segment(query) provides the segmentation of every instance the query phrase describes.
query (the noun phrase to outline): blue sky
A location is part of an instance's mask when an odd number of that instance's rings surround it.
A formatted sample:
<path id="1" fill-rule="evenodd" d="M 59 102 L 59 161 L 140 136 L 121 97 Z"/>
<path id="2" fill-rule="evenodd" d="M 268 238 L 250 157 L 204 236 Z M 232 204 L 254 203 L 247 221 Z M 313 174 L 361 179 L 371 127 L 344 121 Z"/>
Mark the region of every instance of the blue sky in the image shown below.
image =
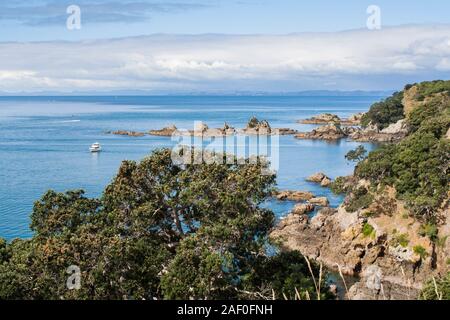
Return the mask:
<path id="1" fill-rule="evenodd" d="M 450 1 L 444 0 L 417 1 L 403 0 L 348 0 L 344 1 L 328 0 L 303 1 L 297 0 L 172 0 L 165 1 L 142 0 L 9 0 L 0 2 L 0 41 L 78 40 L 83 39 L 123 37 L 156 33 L 195 34 L 209 33 L 230 34 L 281 34 L 301 32 L 330 32 L 361 28 L 365 27 L 367 18 L 366 9 L 370 4 L 376 4 L 382 9 L 382 25 L 427 24 L 450 23 Z M 82 30 L 68 31 L 65 27 L 66 9 L 69 4 L 77 4 L 82 9 Z"/>
<path id="2" fill-rule="evenodd" d="M 286 92 L 309 90 L 395 90 L 407 83 L 450 77 L 450 0 L 413 1 L 401 0 L 349 0 L 345 1 L 327 0 L 304 1 L 296 0 L 171 0 L 165 1 L 143 0 L 9 0 L 0 2 L 0 93 L 55 92 L 102 92 L 136 90 L 152 92 L 230 92 L 242 90 L 249 91 Z M 68 5 L 78 5 L 81 10 L 81 30 L 68 30 L 66 26 Z M 368 30 L 366 26 L 368 15 L 366 11 L 369 5 L 377 5 L 381 10 L 381 30 Z"/>

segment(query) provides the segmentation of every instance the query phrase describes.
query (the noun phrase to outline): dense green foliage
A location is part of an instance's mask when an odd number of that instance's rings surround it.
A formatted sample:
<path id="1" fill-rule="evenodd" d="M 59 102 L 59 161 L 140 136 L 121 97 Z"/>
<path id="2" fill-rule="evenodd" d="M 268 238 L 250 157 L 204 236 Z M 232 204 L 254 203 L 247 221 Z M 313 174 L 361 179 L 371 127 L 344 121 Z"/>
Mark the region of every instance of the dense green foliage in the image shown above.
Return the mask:
<path id="1" fill-rule="evenodd" d="M 400 120 L 404 118 L 404 112 L 402 102 L 403 96 L 403 92 L 397 92 L 383 101 L 374 104 L 367 113 L 362 116 L 361 122 L 362 126 L 366 128 L 370 124 L 378 126 L 381 129 L 387 128 L 390 124 L 395 123 Z"/>
<path id="2" fill-rule="evenodd" d="M 348 199 L 347 200 L 345 204 L 345 209 L 349 212 L 354 212 L 360 209 L 365 209 L 369 207 L 373 202 L 374 198 L 372 194 L 365 188 L 363 187 L 358 187 L 360 188 L 356 188 L 352 193 L 352 196 Z"/>
<path id="3" fill-rule="evenodd" d="M 376 234 L 376 232 L 373 226 L 368 223 L 366 223 L 363 225 L 363 229 L 362 232 L 365 237 L 369 237 L 374 238 Z"/>
<path id="4" fill-rule="evenodd" d="M 430 279 L 426 284 L 422 290 L 420 296 L 421 299 L 426 300 L 450 300 L 450 271 L 446 275 L 439 279 Z"/>
<path id="5" fill-rule="evenodd" d="M 333 193 L 338 194 L 343 194 L 348 192 L 351 190 L 352 186 L 348 184 L 348 177 L 344 177 L 340 176 L 341 177 L 336 177 L 336 178 L 329 186 L 329 187 Z"/>
<path id="6" fill-rule="evenodd" d="M 398 144 L 385 145 L 375 151 L 370 153 L 367 160 L 363 161 L 357 166 L 356 173 L 357 177 L 367 179 L 377 184 L 394 186 L 397 191 L 397 197 L 406 201 L 408 205 L 417 216 L 429 220 L 433 220 L 436 211 L 447 196 L 447 192 L 450 188 L 450 142 L 445 137 L 447 131 L 450 126 L 450 99 L 446 94 L 429 100 L 425 105 L 413 110 L 407 119 L 411 129 L 410 135 Z"/>
<path id="7" fill-rule="evenodd" d="M 367 150 L 363 147 L 365 146 L 360 145 L 355 149 L 350 151 L 345 155 L 345 159 L 349 160 L 347 161 L 359 162 L 365 159 L 367 152 Z"/>
<path id="8" fill-rule="evenodd" d="M 415 85 L 417 88 L 417 96 L 414 98 L 419 101 L 423 101 L 427 97 L 429 97 L 437 93 L 446 92 L 450 92 L 450 81 L 439 80 L 435 80 L 437 81 L 423 82 Z M 409 88 L 413 86 L 414 85 L 410 85 L 406 87 Z"/>
<path id="9" fill-rule="evenodd" d="M 0 299 L 213 299 L 262 298 L 261 293 L 268 291 L 280 298 L 284 294 L 292 298 L 295 289 L 316 299 L 313 280 L 309 275 L 303 256 L 295 253 L 279 253 L 273 256 L 267 254 L 268 234 L 274 223 L 274 213 L 259 206 L 271 193 L 275 179 L 274 175 L 261 175 L 264 164 L 209 164 L 176 166 L 171 159 L 171 151 L 164 149 L 155 152 L 141 162 L 124 161 L 112 183 L 107 186 L 101 199 L 87 199 L 82 191 L 71 191 L 64 193 L 49 191 L 34 205 L 31 227 L 36 235 L 30 240 L 15 240 L 9 244 L 0 239 Z M 65 283 L 69 276 L 66 269 L 72 265 L 79 267 L 81 274 L 81 288 L 69 291 Z M 328 298 L 326 283 L 322 283 L 323 297 Z M 313 272 L 318 275 L 318 267 L 313 265 Z"/>

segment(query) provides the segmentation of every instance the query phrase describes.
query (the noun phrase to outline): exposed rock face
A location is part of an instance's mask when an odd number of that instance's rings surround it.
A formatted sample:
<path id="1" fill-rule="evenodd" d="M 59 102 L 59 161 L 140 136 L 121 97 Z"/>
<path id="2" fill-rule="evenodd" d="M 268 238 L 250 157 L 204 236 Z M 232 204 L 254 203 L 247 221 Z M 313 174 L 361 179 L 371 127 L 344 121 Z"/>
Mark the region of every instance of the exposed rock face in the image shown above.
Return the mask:
<path id="1" fill-rule="evenodd" d="M 349 137 L 354 140 L 362 142 L 393 142 L 398 141 L 406 137 L 409 131 L 407 123 L 405 119 L 402 119 L 386 128 L 382 130 L 379 130 L 378 127 L 370 125 L 366 128 L 357 130 L 349 134 Z"/>
<path id="2" fill-rule="evenodd" d="M 129 131 L 120 130 L 116 131 L 109 132 L 114 135 L 119 135 L 135 137 L 140 137 L 145 136 L 145 133 L 133 131 Z"/>
<path id="3" fill-rule="evenodd" d="M 327 187 L 331 185 L 332 181 L 330 178 L 326 177 L 321 181 L 320 185 L 323 187 Z"/>
<path id="4" fill-rule="evenodd" d="M 299 122 L 303 124 L 325 124 L 340 123 L 341 119 L 336 115 L 328 113 L 324 113 L 326 114 L 321 114 L 308 119 L 300 120 Z"/>
<path id="5" fill-rule="evenodd" d="M 450 127 L 447 132 L 445 138 L 446 136 L 446 139 L 450 140 Z"/>
<path id="6" fill-rule="evenodd" d="M 365 113 L 361 113 L 355 114 L 351 116 L 347 119 L 342 119 L 338 116 L 333 114 L 327 113 L 323 114 L 321 114 L 308 119 L 306 119 L 298 121 L 299 123 L 306 124 L 315 124 L 319 125 L 334 124 L 339 124 L 352 126 L 355 125 L 359 125 L 364 114 Z"/>
<path id="7" fill-rule="evenodd" d="M 165 136 L 169 137 L 173 135 L 203 137 L 221 137 L 232 136 L 237 134 L 244 135 L 293 135 L 298 133 L 299 131 L 288 128 L 272 129 L 266 120 L 259 121 L 258 119 L 252 118 L 244 129 L 235 129 L 226 122 L 222 128 L 209 128 L 205 123 L 198 123 L 196 128 L 193 130 L 178 130 L 175 125 L 158 130 L 150 130 L 148 134 L 156 136 Z"/>
<path id="8" fill-rule="evenodd" d="M 150 130 L 149 133 L 150 135 L 159 136 L 165 136 L 169 137 L 173 135 L 177 130 L 177 128 L 175 125 L 171 125 L 173 126 L 166 127 L 162 129 L 158 130 Z"/>
<path id="9" fill-rule="evenodd" d="M 332 182 L 332 180 L 324 174 L 322 173 L 316 173 L 307 178 L 306 180 L 311 182 L 320 183 L 320 184 L 322 187 L 326 187 L 330 185 Z"/>
<path id="10" fill-rule="evenodd" d="M 310 204 L 300 203 L 302 204 L 298 204 L 292 209 L 292 213 L 294 214 L 301 215 L 310 212 L 314 211 L 314 205 Z"/>
<path id="11" fill-rule="evenodd" d="M 376 125 L 369 125 L 368 127 L 364 128 L 357 127 L 360 123 L 363 114 L 361 113 L 352 116 L 348 119 L 340 119 L 338 116 L 330 114 L 324 114 L 300 122 L 302 123 L 315 124 L 323 124 L 323 125 L 309 132 L 301 132 L 295 135 L 296 138 L 301 139 L 334 140 L 345 138 L 349 138 L 356 141 L 363 142 L 395 142 L 405 138 L 409 131 L 407 121 L 403 119 L 382 130 L 380 130 Z M 341 127 L 342 124 L 347 126 Z"/>
<path id="12" fill-rule="evenodd" d="M 376 265 L 370 265 L 362 272 L 360 281 L 358 282 L 349 289 L 348 298 L 352 300 L 385 300 L 389 299 L 404 300 L 409 300 L 416 299 L 419 287 L 409 286 L 404 286 L 400 283 L 385 281 L 385 276 L 383 272 L 383 269 Z"/>
<path id="13" fill-rule="evenodd" d="M 325 197 L 315 197 L 317 198 L 312 198 L 307 201 L 311 204 L 312 204 L 320 206 L 325 207 L 329 206 L 329 202 L 327 198 Z"/>
<path id="14" fill-rule="evenodd" d="M 265 120 L 259 121 L 256 117 L 252 117 L 249 121 L 246 127 L 241 131 L 244 133 L 250 135 L 270 135 L 272 130 L 268 122 Z"/>
<path id="15" fill-rule="evenodd" d="M 329 125 L 322 126 L 315 129 L 310 132 L 306 132 L 298 133 L 295 137 L 295 138 L 300 139 L 304 139 L 327 140 L 337 140 L 346 137 L 345 133 L 340 126 L 341 125 L 333 124 L 327 124 Z"/>
<path id="16" fill-rule="evenodd" d="M 319 211 L 317 215 L 310 219 L 305 215 L 290 214 L 284 219 L 279 224 L 271 234 L 272 238 L 282 240 L 282 248 L 289 250 L 298 250 L 309 258 L 317 260 L 334 269 L 338 266 L 344 274 L 361 276 L 360 281 L 349 290 L 348 297 L 352 299 L 415 299 L 424 281 L 437 272 L 445 272 L 445 266 L 441 266 L 442 270 L 438 269 L 433 269 L 431 259 L 431 246 L 428 239 L 417 236 L 420 225 L 412 219 L 406 220 L 403 216 L 404 209 L 400 204 L 396 214 L 391 217 L 383 215 L 373 218 L 367 218 L 360 212 L 347 212 L 342 206 L 337 209 L 325 208 Z M 402 233 L 406 233 L 410 243 L 404 247 L 395 244 L 395 237 Z M 430 254 L 422 260 L 411 248 L 418 245 L 424 247 Z M 440 261 L 445 260 L 446 252 L 440 254 Z M 365 225 L 370 225 L 372 229 L 368 233 Z M 397 233 L 393 233 L 393 228 L 398 229 Z"/>
<path id="17" fill-rule="evenodd" d="M 225 122 L 223 127 L 222 129 L 222 133 L 226 136 L 234 135 L 236 132 L 235 128 L 231 127 L 228 123 Z"/>
<path id="18" fill-rule="evenodd" d="M 388 127 L 382 130 L 381 131 L 382 134 L 401 135 L 406 136 L 408 133 L 408 127 L 407 123 L 405 119 L 401 119 L 403 120 L 399 120 L 397 123 L 389 125 Z"/>
<path id="19" fill-rule="evenodd" d="M 274 195 L 277 200 L 284 201 L 282 200 L 295 201 L 297 202 L 302 201 L 306 201 L 311 199 L 315 196 L 310 192 L 302 191 L 292 191 L 286 190 L 288 191 L 280 191 L 275 193 Z"/>
<path id="20" fill-rule="evenodd" d="M 323 179 L 324 179 L 328 177 L 323 173 L 316 173 L 310 176 L 306 179 L 308 181 L 317 183 L 321 183 Z"/>
<path id="21" fill-rule="evenodd" d="M 343 119 L 341 122 L 341 124 L 346 125 L 360 125 L 362 118 L 364 115 L 364 113 L 358 113 L 353 115 L 352 115 L 347 119 Z"/>

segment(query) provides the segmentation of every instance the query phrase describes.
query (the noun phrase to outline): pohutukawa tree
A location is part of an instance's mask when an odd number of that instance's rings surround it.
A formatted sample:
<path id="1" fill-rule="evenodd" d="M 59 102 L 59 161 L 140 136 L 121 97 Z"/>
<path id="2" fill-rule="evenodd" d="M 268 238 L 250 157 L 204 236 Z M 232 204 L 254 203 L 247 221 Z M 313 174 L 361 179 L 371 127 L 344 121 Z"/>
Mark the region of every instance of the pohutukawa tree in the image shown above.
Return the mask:
<path id="1" fill-rule="evenodd" d="M 123 162 L 117 175 L 107 187 L 100 199 L 88 199 L 81 190 L 62 193 L 48 191 L 33 207 L 31 228 L 36 233 L 30 240 L 15 240 L 9 244 L 0 241 L 0 299 L 181 299 L 229 299 L 244 298 L 259 299 L 274 296 L 294 298 L 297 291 L 303 297 L 317 298 L 313 280 L 300 253 L 284 253 L 268 254 L 268 234 L 274 223 L 274 213 L 260 206 L 271 194 L 275 181 L 275 175 L 260 175 L 266 165 L 261 163 L 225 164 L 195 164 L 179 167 L 172 162 L 170 149 L 157 150 L 139 163 L 128 161 Z M 80 290 L 68 290 L 66 283 L 69 276 L 66 269 L 72 265 L 80 267 Z M 331 297 L 324 282 L 320 298 Z M 318 275 L 318 268 L 313 265 L 313 271 Z"/>

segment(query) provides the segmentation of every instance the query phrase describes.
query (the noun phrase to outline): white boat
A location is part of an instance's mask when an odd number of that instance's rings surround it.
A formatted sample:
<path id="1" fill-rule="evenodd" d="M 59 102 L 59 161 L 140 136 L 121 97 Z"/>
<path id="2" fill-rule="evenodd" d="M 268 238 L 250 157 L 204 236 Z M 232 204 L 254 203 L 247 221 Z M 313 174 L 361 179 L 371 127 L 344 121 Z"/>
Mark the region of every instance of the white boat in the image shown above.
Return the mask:
<path id="1" fill-rule="evenodd" d="M 96 152 L 100 152 L 102 150 L 101 145 L 97 142 L 93 144 L 92 144 L 90 148 L 89 147 L 90 152 L 94 153 Z"/>

